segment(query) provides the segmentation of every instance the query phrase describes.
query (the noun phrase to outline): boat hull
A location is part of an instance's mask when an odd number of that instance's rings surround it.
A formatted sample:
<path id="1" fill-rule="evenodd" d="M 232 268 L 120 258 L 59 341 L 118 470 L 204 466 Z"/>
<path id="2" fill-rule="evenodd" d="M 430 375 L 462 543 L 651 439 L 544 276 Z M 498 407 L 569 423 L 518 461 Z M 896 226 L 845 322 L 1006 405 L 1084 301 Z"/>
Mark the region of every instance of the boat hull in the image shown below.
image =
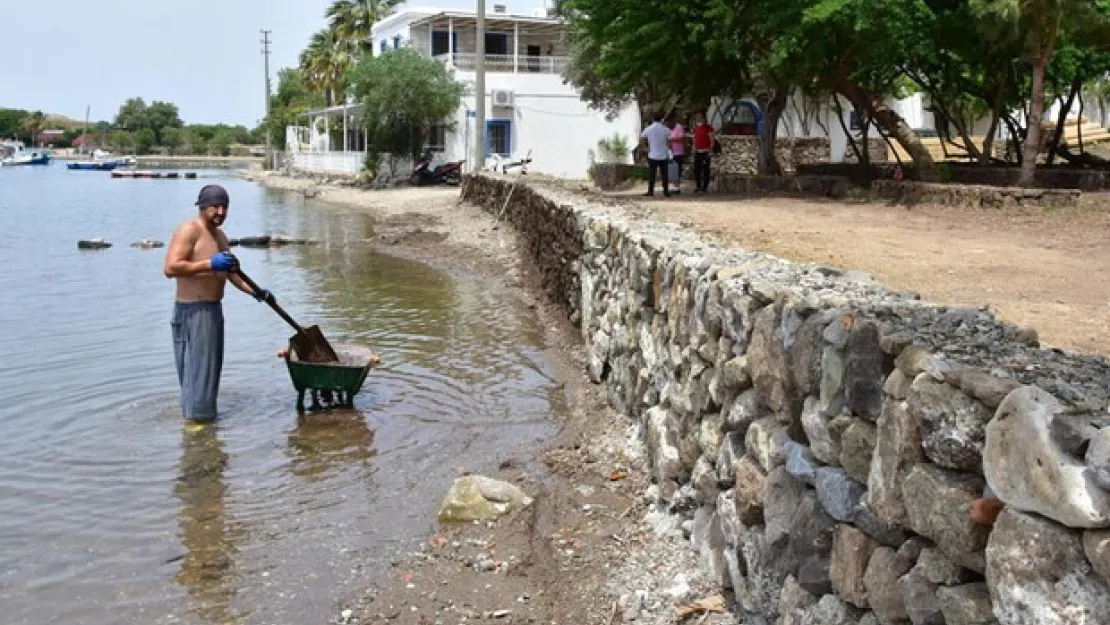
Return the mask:
<path id="1" fill-rule="evenodd" d="M 113 161 L 108 161 L 106 162 L 75 162 L 67 163 L 67 168 L 72 170 L 111 171 L 119 167 L 120 163 Z"/>
<path id="2" fill-rule="evenodd" d="M 43 154 L 30 157 L 17 157 L 3 161 L 3 166 L 37 166 L 50 164 L 51 160 L 51 156 Z"/>

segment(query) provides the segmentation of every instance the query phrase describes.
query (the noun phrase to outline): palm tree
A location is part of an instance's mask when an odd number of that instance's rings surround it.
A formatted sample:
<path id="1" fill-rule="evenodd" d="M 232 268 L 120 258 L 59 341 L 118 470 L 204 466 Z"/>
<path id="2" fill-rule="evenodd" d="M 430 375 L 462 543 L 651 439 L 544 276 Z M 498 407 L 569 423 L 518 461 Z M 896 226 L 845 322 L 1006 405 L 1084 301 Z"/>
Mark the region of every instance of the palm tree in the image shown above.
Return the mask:
<path id="1" fill-rule="evenodd" d="M 30 136 L 32 146 L 37 146 L 38 135 L 45 129 L 46 120 L 43 111 L 35 111 L 25 117 L 21 122 L 22 130 Z"/>
<path id="2" fill-rule="evenodd" d="M 358 52 L 368 52 L 372 49 L 371 31 L 374 24 L 392 13 L 395 7 L 401 4 L 401 0 L 335 0 L 328 9 L 326 14 L 330 27 L 336 34 L 341 43 Z"/>
<path id="3" fill-rule="evenodd" d="M 315 33 L 306 48 L 300 55 L 300 66 L 304 74 L 304 80 L 307 87 L 325 93 L 326 106 L 331 106 L 344 89 L 343 76 L 354 65 L 355 57 L 348 46 L 344 45 L 333 28 L 325 28 Z"/>

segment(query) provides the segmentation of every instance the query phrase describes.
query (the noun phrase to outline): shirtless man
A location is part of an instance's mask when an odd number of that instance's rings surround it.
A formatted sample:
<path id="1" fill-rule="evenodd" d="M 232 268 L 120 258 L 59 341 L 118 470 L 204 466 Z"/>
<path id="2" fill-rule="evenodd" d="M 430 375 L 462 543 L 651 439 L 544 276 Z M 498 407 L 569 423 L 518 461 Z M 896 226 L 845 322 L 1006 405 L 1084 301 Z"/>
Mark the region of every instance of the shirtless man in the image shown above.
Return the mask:
<path id="1" fill-rule="evenodd" d="M 225 284 L 228 280 L 240 290 L 260 301 L 273 301 L 273 295 L 263 288 L 259 293 L 253 292 L 237 273 L 239 267 L 237 258 L 229 252 L 228 239 L 220 227 L 227 218 L 229 197 L 225 189 L 218 185 L 207 185 L 201 189 L 196 204 L 200 214 L 176 227 L 169 244 L 164 265 L 164 276 L 176 279 L 175 303 L 171 325 L 174 344 L 176 370 L 181 388 L 181 406 L 185 418 L 196 422 L 211 421 L 217 417 L 217 398 L 222 367 L 224 346 L 224 322 L 222 307 Z"/>

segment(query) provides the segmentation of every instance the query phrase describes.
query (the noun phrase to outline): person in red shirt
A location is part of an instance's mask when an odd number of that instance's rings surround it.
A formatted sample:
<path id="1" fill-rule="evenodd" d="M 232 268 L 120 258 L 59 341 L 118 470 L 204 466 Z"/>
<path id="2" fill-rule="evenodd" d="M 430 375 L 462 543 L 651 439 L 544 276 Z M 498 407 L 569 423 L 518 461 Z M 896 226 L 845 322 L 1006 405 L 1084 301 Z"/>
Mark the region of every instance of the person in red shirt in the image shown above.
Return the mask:
<path id="1" fill-rule="evenodd" d="M 714 127 L 706 122 L 704 115 L 699 113 L 695 117 L 695 126 L 693 130 L 694 164 L 695 194 L 708 192 L 713 141 Z"/>

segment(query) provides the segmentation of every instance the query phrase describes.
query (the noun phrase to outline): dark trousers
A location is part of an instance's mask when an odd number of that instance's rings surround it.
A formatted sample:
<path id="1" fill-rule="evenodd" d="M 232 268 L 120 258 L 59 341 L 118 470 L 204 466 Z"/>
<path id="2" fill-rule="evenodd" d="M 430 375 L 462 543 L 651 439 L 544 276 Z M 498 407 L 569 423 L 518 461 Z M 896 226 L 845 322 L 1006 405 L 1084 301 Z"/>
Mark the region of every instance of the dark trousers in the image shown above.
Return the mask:
<path id="1" fill-rule="evenodd" d="M 694 177 L 697 189 L 704 191 L 708 191 L 710 175 L 711 156 L 711 152 L 696 152 L 694 158 Z"/>
<path id="2" fill-rule="evenodd" d="M 656 170 L 658 169 L 661 175 L 663 191 L 665 196 L 670 196 L 668 184 L 668 160 L 657 160 L 648 158 L 649 170 L 649 180 L 648 195 L 653 195 L 655 186 L 656 176 Z"/>

